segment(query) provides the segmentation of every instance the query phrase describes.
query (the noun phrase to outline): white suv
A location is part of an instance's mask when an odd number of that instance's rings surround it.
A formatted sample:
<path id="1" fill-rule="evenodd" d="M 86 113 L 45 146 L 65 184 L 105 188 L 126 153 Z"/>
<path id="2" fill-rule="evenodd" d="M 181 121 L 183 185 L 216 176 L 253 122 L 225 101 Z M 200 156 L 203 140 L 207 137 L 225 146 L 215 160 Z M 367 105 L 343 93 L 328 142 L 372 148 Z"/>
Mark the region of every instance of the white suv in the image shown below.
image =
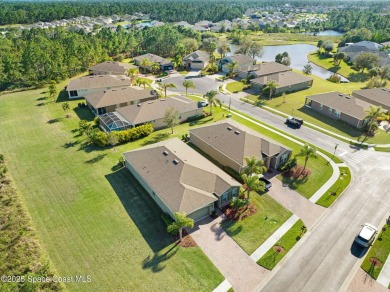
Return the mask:
<path id="1" fill-rule="evenodd" d="M 358 245 L 365 247 L 369 247 L 373 242 L 378 231 L 378 229 L 374 226 L 368 223 L 365 223 L 360 231 L 360 233 L 356 236 L 355 241 Z"/>

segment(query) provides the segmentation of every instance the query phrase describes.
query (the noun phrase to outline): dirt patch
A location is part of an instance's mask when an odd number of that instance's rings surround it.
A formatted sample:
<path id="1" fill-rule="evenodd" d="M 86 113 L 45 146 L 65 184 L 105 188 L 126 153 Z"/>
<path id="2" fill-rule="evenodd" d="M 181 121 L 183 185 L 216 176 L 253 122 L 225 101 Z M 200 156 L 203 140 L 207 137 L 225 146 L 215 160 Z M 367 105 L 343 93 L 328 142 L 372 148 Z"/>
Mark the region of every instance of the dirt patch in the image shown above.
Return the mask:
<path id="1" fill-rule="evenodd" d="M 281 246 L 275 245 L 273 248 L 273 250 L 277 253 L 282 253 L 280 254 L 285 253 L 286 250 Z"/>
<path id="2" fill-rule="evenodd" d="M 193 239 L 187 232 L 188 231 L 184 230 L 183 229 L 182 240 L 181 242 L 178 242 L 178 245 L 184 248 L 195 247 L 197 246 L 196 242 Z M 179 239 L 179 235 L 177 235 L 173 237 L 173 238 L 176 243 Z"/>
<path id="3" fill-rule="evenodd" d="M 236 210 L 230 207 L 228 207 L 222 210 L 228 220 L 234 220 L 239 221 L 251 216 L 256 213 L 258 212 L 257 208 L 252 204 L 247 205 L 249 206 L 245 206 Z"/>
<path id="4" fill-rule="evenodd" d="M 371 259 L 370 257 L 369 263 L 370 261 L 371 265 L 375 267 L 376 268 L 378 268 L 382 266 L 383 265 L 381 261 L 374 257 L 372 257 Z"/>
<path id="5" fill-rule="evenodd" d="M 296 179 L 300 178 L 304 178 L 310 176 L 311 172 L 311 170 L 307 168 L 303 169 L 303 166 L 299 165 L 298 165 L 286 171 L 284 171 L 282 175 L 286 177 L 291 177 Z"/>

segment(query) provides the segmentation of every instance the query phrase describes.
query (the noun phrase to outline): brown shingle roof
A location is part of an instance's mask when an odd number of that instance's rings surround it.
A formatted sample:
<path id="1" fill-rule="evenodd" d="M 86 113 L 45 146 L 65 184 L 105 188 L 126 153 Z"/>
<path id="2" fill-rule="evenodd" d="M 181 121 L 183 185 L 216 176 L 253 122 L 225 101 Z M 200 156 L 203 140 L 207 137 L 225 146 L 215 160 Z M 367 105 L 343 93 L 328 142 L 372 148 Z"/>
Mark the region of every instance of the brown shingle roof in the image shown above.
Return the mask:
<path id="1" fill-rule="evenodd" d="M 218 123 L 197 128 L 190 130 L 191 135 L 194 135 L 201 139 L 214 148 L 239 164 L 245 167 L 245 156 L 254 156 L 259 158 L 263 158 L 263 156 L 271 157 L 289 149 L 272 140 L 242 125 L 240 125 L 230 122 L 223 121 Z"/>
<path id="2" fill-rule="evenodd" d="M 390 89 L 386 88 L 375 88 L 371 89 L 366 89 L 355 91 L 351 94 L 354 96 L 358 98 L 361 96 L 367 99 L 379 104 L 384 108 L 388 110 L 390 110 Z"/>
<path id="3" fill-rule="evenodd" d="M 183 142 L 176 138 L 168 140 L 128 152 L 122 154 L 132 167 L 154 191 L 169 209 L 173 212 L 185 212 L 189 214 L 217 200 L 213 193 L 220 196 L 231 187 L 236 186 L 240 186 L 240 184 L 220 169 L 198 153 Z"/>
<path id="4" fill-rule="evenodd" d="M 132 124 L 135 125 L 147 122 L 158 119 L 163 118 L 166 110 L 172 107 L 176 109 L 181 113 L 192 111 L 197 109 L 198 107 L 197 103 L 184 97 L 176 96 L 165 99 L 159 99 L 151 101 L 146 102 L 142 102 L 138 105 L 132 105 L 116 109 L 119 114 Z"/>
<path id="5" fill-rule="evenodd" d="M 130 79 L 126 76 L 118 75 L 120 76 L 114 75 L 95 75 L 93 76 L 86 76 L 77 78 L 69 81 L 69 83 L 67 87 L 67 91 L 85 89 L 99 88 L 116 87 L 122 87 L 130 85 Z"/>
<path id="6" fill-rule="evenodd" d="M 242 66 L 239 71 L 244 72 L 254 72 L 259 77 L 265 75 L 273 74 L 283 72 L 289 71 L 293 70 L 289 67 L 282 64 L 280 64 L 276 62 L 265 62 L 267 63 L 262 63 L 249 66 Z"/>
<path id="7" fill-rule="evenodd" d="M 264 85 L 266 85 L 268 81 L 273 80 L 279 85 L 276 87 L 282 87 L 289 86 L 313 80 L 312 78 L 303 75 L 292 71 L 286 71 L 288 72 L 284 72 L 270 75 L 266 76 L 260 77 L 250 80 L 250 82 L 259 84 Z"/>
<path id="8" fill-rule="evenodd" d="M 203 62 L 207 62 L 209 60 L 210 56 L 208 53 L 203 51 L 198 50 L 184 57 L 183 60 L 189 60 L 193 61 L 195 60 L 199 60 Z"/>
<path id="9" fill-rule="evenodd" d="M 128 86 L 126 87 L 111 89 L 107 90 L 103 92 L 94 94 L 86 95 L 85 98 L 94 108 L 100 108 L 127 102 L 140 100 L 156 96 L 152 94 L 150 89 L 144 89 L 140 87 L 132 86 Z"/>
<path id="10" fill-rule="evenodd" d="M 306 97 L 311 100 L 315 101 L 340 112 L 358 119 L 363 120 L 365 116 L 365 110 L 369 109 L 370 104 L 364 101 L 349 95 L 338 92 L 330 92 Z"/>
<path id="11" fill-rule="evenodd" d="M 256 62 L 256 60 L 246 55 L 240 54 L 236 54 L 228 57 L 233 61 L 235 61 L 239 64 L 238 65 L 248 64 L 246 63 L 252 63 Z"/>
<path id="12" fill-rule="evenodd" d="M 107 72 L 111 72 L 111 74 L 125 75 L 124 74 L 128 71 L 126 70 L 137 67 L 133 65 L 128 63 L 123 63 L 110 61 L 106 61 L 106 62 L 101 63 L 87 69 L 92 71 Z"/>
<path id="13" fill-rule="evenodd" d="M 134 60 L 140 63 L 141 63 L 142 60 L 146 58 L 147 59 L 152 63 L 158 63 L 161 65 L 167 65 L 172 64 L 172 62 L 166 59 L 156 55 L 149 53 L 143 55 L 135 57 Z"/>

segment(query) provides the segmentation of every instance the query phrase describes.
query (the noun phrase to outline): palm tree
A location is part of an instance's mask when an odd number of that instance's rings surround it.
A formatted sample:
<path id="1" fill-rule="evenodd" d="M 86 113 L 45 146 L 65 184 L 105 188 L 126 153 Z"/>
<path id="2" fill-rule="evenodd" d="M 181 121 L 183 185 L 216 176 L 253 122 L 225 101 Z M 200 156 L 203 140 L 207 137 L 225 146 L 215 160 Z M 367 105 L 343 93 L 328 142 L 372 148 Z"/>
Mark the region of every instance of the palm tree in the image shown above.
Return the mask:
<path id="1" fill-rule="evenodd" d="M 164 91 L 164 97 L 166 97 L 167 93 L 167 89 L 170 88 L 176 88 L 176 85 L 173 83 L 165 83 L 167 84 L 160 82 L 157 83 L 160 89 L 160 90 Z"/>
<path id="2" fill-rule="evenodd" d="M 366 134 L 370 134 L 372 130 L 373 125 L 377 120 L 378 118 L 383 117 L 386 115 L 382 112 L 382 108 L 381 106 L 377 107 L 373 106 L 370 106 L 370 109 L 365 111 L 365 112 L 366 113 L 365 120 L 369 122 L 366 123 L 369 125 L 369 128 Z"/>
<path id="3" fill-rule="evenodd" d="M 144 71 L 144 73 L 146 73 L 147 67 L 152 64 L 151 63 L 149 60 L 150 59 L 144 58 L 143 58 L 140 63 L 140 66 L 143 67 Z"/>
<path id="4" fill-rule="evenodd" d="M 226 65 L 226 66 L 229 70 L 229 74 L 233 74 L 235 70 L 239 68 L 239 66 L 237 62 L 238 61 L 232 61 L 232 62 Z"/>
<path id="5" fill-rule="evenodd" d="M 267 86 L 262 89 L 265 91 L 269 91 L 269 98 L 271 98 L 274 93 L 275 92 L 278 85 L 274 80 L 269 80 L 266 85 Z"/>
<path id="6" fill-rule="evenodd" d="M 161 68 L 159 63 L 155 62 L 151 64 L 151 70 L 154 72 L 152 73 L 156 73 L 159 72 Z"/>
<path id="7" fill-rule="evenodd" d="M 174 214 L 175 220 L 172 224 L 167 227 L 167 231 L 170 232 L 171 232 L 178 229 L 179 230 L 180 242 L 182 239 L 182 232 L 183 228 L 187 227 L 192 228 L 194 227 L 194 220 L 190 218 L 187 217 L 185 213 L 175 212 Z"/>
<path id="8" fill-rule="evenodd" d="M 211 117 L 213 115 L 212 110 L 212 106 L 215 105 L 221 105 L 221 101 L 220 100 L 216 98 L 216 96 L 218 93 L 218 91 L 214 90 L 210 90 L 212 91 L 208 91 L 204 96 L 207 100 L 210 106 L 210 113 Z"/>
<path id="9" fill-rule="evenodd" d="M 244 173 L 250 176 L 251 175 L 255 174 L 258 175 L 263 173 L 267 171 L 267 169 L 265 166 L 264 161 L 254 156 L 250 157 L 244 157 L 246 163 L 246 167 L 243 169 L 243 173 Z"/>
<path id="10" fill-rule="evenodd" d="M 311 158 L 318 158 L 318 156 L 316 153 L 316 148 L 314 147 L 309 146 L 306 142 L 303 147 L 300 151 L 296 156 L 301 157 L 299 156 L 305 157 L 305 160 L 303 169 L 301 173 L 303 173 L 305 170 L 307 163 L 310 157 Z"/>
<path id="11" fill-rule="evenodd" d="M 139 68 L 134 67 L 136 68 L 132 68 L 128 69 L 127 73 L 130 78 L 130 85 L 132 85 L 134 80 L 137 76 L 139 72 L 138 69 Z"/>
<path id="12" fill-rule="evenodd" d="M 247 195 L 246 200 L 248 205 L 249 203 L 250 192 L 253 191 L 260 192 L 264 191 L 265 186 L 264 182 L 260 181 L 257 175 L 248 175 L 244 173 L 241 176 L 242 179 L 247 188 L 246 191 L 247 191 Z"/>
<path id="13" fill-rule="evenodd" d="M 143 86 L 145 90 L 146 85 L 148 85 L 148 83 L 145 79 L 141 78 L 137 78 L 136 80 L 135 78 L 135 84 L 138 86 L 144 85 Z"/>
<path id="14" fill-rule="evenodd" d="M 185 80 L 183 83 L 183 85 L 186 89 L 186 97 L 187 95 L 188 88 L 196 89 L 195 88 L 195 83 L 191 80 Z"/>
<path id="15" fill-rule="evenodd" d="M 70 108 L 70 106 L 68 102 L 66 102 L 62 104 L 62 109 L 67 113 L 69 112 Z M 68 117 L 69 116 L 68 113 L 66 116 Z"/>

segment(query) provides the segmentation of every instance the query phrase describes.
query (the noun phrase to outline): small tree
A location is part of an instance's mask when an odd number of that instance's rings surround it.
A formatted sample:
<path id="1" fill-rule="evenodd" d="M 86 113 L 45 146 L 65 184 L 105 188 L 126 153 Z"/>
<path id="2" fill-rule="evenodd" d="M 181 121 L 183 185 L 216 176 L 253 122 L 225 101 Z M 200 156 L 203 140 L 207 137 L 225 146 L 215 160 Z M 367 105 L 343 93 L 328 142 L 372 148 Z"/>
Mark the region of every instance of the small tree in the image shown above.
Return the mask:
<path id="1" fill-rule="evenodd" d="M 130 78 L 130 85 L 133 85 L 133 83 L 136 78 L 138 74 L 139 73 L 138 68 L 131 68 L 129 69 L 128 69 L 127 73 Z"/>
<path id="2" fill-rule="evenodd" d="M 79 125 L 79 129 L 78 130 L 80 134 L 81 135 L 86 132 L 90 131 L 92 128 L 91 124 L 89 123 L 85 120 L 80 120 L 78 124 Z"/>
<path id="3" fill-rule="evenodd" d="M 173 83 L 165 83 L 159 82 L 157 83 L 160 89 L 160 90 L 164 92 L 164 97 L 168 96 L 167 95 L 167 89 L 170 88 L 176 88 L 176 85 Z"/>
<path id="4" fill-rule="evenodd" d="M 304 165 L 303 169 L 301 173 L 304 173 L 309 158 L 313 158 L 317 159 L 318 157 L 317 153 L 316 152 L 316 148 L 314 147 L 309 146 L 306 142 L 303 147 L 300 151 L 296 156 L 300 157 L 304 157 Z"/>
<path id="5" fill-rule="evenodd" d="M 333 42 L 329 41 L 325 41 L 322 43 L 322 47 L 327 53 L 328 54 L 330 53 L 334 50 L 334 46 Z"/>
<path id="6" fill-rule="evenodd" d="M 244 157 L 246 164 L 245 168 L 243 169 L 243 173 L 250 175 L 256 174 L 257 175 L 261 174 L 267 171 L 267 168 L 266 168 L 263 160 L 258 158 L 254 156 L 250 157 Z"/>
<path id="7" fill-rule="evenodd" d="M 216 98 L 216 96 L 218 93 L 218 91 L 214 90 L 210 90 L 212 91 L 208 91 L 204 96 L 207 100 L 209 104 L 210 108 L 210 113 L 211 117 L 213 115 L 212 110 L 213 105 L 221 105 L 221 101 L 220 100 Z"/>
<path id="8" fill-rule="evenodd" d="M 281 53 L 283 54 L 277 54 L 275 58 L 275 62 L 282 64 L 286 66 L 289 66 L 291 63 L 291 58 L 290 58 L 288 53 L 286 52 Z"/>
<path id="9" fill-rule="evenodd" d="M 367 122 L 368 129 L 366 133 L 368 135 L 372 134 L 373 136 L 375 133 L 373 130 L 374 126 L 377 122 L 378 118 L 383 117 L 386 115 L 382 112 L 382 108 L 381 106 L 377 107 L 373 106 L 370 106 L 370 109 L 365 111 L 366 114 L 365 119 Z"/>
<path id="10" fill-rule="evenodd" d="M 370 69 L 376 67 L 378 67 L 380 59 L 379 55 L 374 53 L 366 52 L 361 52 L 357 57 L 354 62 L 356 67 L 361 68 L 363 73 L 364 71 L 364 69 Z"/>
<path id="11" fill-rule="evenodd" d="M 161 69 L 160 64 L 156 62 L 155 62 L 151 64 L 151 69 L 153 73 L 158 73 Z"/>
<path id="12" fill-rule="evenodd" d="M 173 130 L 175 126 L 179 125 L 179 115 L 180 115 L 179 111 L 172 107 L 171 107 L 167 109 L 164 115 L 164 122 L 166 125 L 166 126 L 171 128 L 171 134 L 175 133 L 174 132 Z"/>
<path id="13" fill-rule="evenodd" d="M 141 84 L 144 88 L 145 89 L 148 84 L 148 82 L 143 78 L 137 78 L 135 79 L 135 83 L 137 86 L 141 86 Z"/>
<path id="14" fill-rule="evenodd" d="M 269 94 L 269 98 L 273 97 L 272 96 L 275 92 L 278 85 L 274 80 L 269 80 L 266 85 L 262 90 L 262 92 L 268 92 Z"/>
<path id="15" fill-rule="evenodd" d="M 310 63 L 309 63 L 305 65 L 302 71 L 304 74 L 309 75 L 312 73 L 313 68 Z"/>
<path id="16" fill-rule="evenodd" d="M 152 63 L 148 60 L 150 59 L 145 58 L 143 58 L 140 63 L 140 65 L 143 69 L 145 74 L 147 71 L 147 66 L 148 68 L 151 64 Z"/>
<path id="17" fill-rule="evenodd" d="M 55 95 L 57 94 L 57 90 L 56 81 L 52 80 L 51 81 L 49 87 L 49 94 L 50 98 L 54 101 Z"/>
<path id="18" fill-rule="evenodd" d="M 229 74 L 232 75 L 233 75 L 234 71 L 239 68 L 239 66 L 237 62 L 238 61 L 232 61 L 232 62 L 227 64 L 226 66 L 229 70 Z"/>
<path id="19" fill-rule="evenodd" d="M 179 238 L 180 236 L 179 242 L 181 242 L 182 238 L 182 231 L 184 227 L 193 228 L 194 226 L 194 220 L 190 218 L 188 218 L 186 214 L 183 212 L 184 213 L 179 212 L 175 212 L 174 214 L 175 220 L 172 224 L 167 227 L 167 231 L 170 232 L 177 229 L 179 230 Z"/>
<path id="20" fill-rule="evenodd" d="M 70 106 L 68 102 L 66 102 L 62 104 L 62 109 L 67 113 L 66 117 L 70 117 L 70 115 L 68 113 L 70 109 Z"/>
<path id="21" fill-rule="evenodd" d="M 256 175 L 248 175 L 244 173 L 241 176 L 242 179 L 247 188 L 246 191 L 247 191 L 247 195 L 246 198 L 247 204 L 249 204 L 250 194 L 250 193 L 252 190 L 258 192 L 263 192 L 265 188 L 265 183 L 259 180 L 258 176 Z"/>
<path id="22" fill-rule="evenodd" d="M 185 87 L 186 91 L 186 95 L 187 97 L 188 88 L 196 89 L 195 88 L 195 83 L 191 80 L 185 80 L 183 83 L 184 88 Z"/>
<path id="23" fill-rule="evenodd" d="M 335 53 L 333 57 L 335 66 L 340 66 L 342 59 L 343 61 L 346 57 L 346 54 L 343 52 L 339 52 Z"/>
<path id="24" fill-rule="evenodd" d="M 114 153 L 116 151 L 115 147 L 118 143 L 118 136 L 114 133 L 116 132 L 110 132 L 107 136 L 107 144 L 111 145 L 113 148 Z"/>

